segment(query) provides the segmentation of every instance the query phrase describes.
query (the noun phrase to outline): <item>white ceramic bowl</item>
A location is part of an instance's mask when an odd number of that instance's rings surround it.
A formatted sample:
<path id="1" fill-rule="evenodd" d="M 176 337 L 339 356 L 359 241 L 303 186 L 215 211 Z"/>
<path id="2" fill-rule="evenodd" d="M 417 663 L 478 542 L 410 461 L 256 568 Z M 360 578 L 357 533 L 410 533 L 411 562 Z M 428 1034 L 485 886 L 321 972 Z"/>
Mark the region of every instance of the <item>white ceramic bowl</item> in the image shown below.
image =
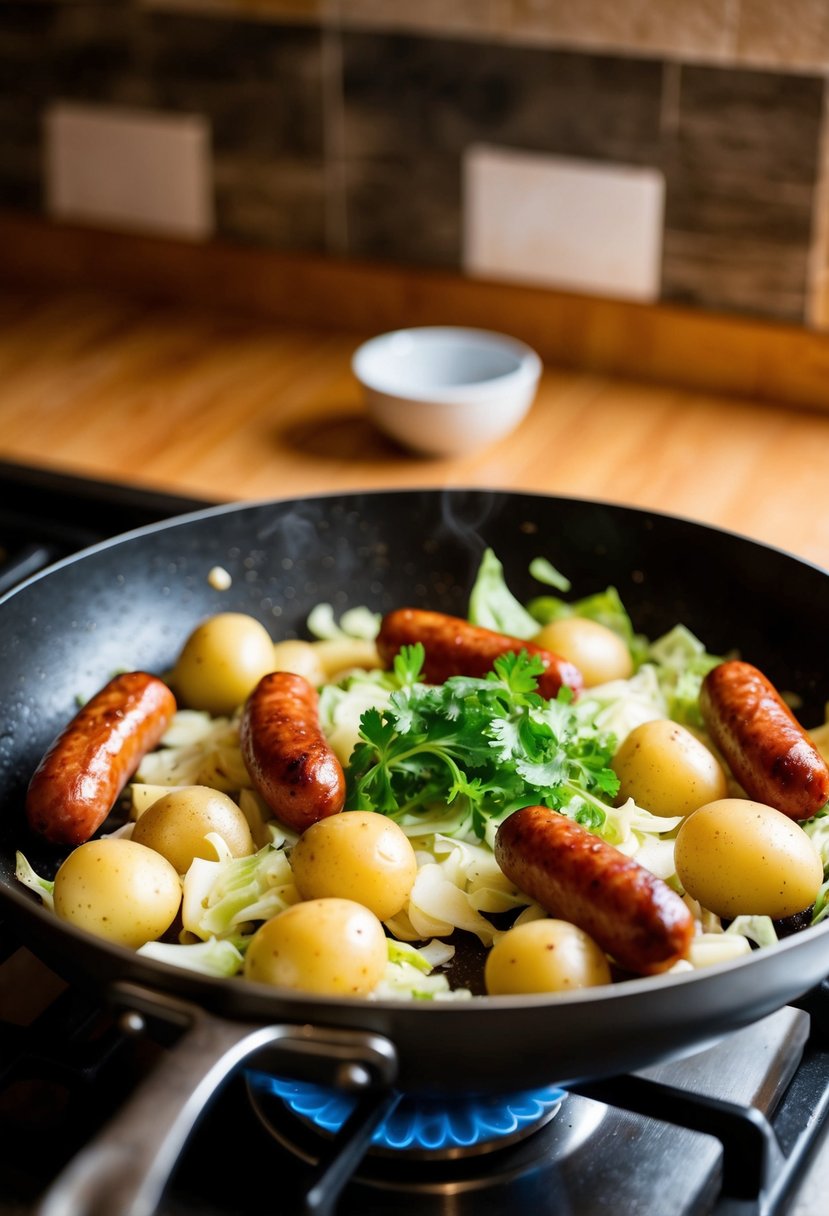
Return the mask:
<path id="1" fill-rule="evenodd" d="M 417 327 L 383 334 L 364 343 L 354 354 L 351 368 L 363 387 L 367 410 L 375 425 L 392 438 L 419 453 L 442 456 L 459 455 L 482 448 L 511 432 L 525 416 L 535 396 L 542 367 L 540 357 L 527 345 L 507 335 L 479 329 L 451 327 Z"/>

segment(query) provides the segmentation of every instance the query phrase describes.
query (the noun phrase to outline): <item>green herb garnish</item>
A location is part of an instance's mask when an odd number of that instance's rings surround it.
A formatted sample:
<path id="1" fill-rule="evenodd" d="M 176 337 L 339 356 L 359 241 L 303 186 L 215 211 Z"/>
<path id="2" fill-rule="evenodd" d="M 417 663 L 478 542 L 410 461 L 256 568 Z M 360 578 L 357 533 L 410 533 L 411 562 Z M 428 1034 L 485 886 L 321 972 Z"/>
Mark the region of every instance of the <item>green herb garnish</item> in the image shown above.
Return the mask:
<path id="1" fill-rule="evenodd" d="M 348 809 L 373 809 L 397 819 L 441 803 L 459 806 L 469 814 L 471 829 L 482 839 L 488 826 L 525 805 L 542 805 L 564 811 L 591 828 L 601 826 L 606 815 L 600 795 L 612 801 L 619 783 L 610 765 L 615 743 L 610 735 L 601 735 L 573 700 L 571 690 L 563 688 L 555 700 L 546 700 L 537 693 L 538 677 L 543 669 L 540 659 L 524 651 L 500 656 L 486 678 L 452 676 L 438 687 L 420 683 L 424 651 L 420 644 L 402 649 L 395 661 L 396 688 L 387 709 L 370 708 L 360 718 L 360 739 L 348 764 Z"/>

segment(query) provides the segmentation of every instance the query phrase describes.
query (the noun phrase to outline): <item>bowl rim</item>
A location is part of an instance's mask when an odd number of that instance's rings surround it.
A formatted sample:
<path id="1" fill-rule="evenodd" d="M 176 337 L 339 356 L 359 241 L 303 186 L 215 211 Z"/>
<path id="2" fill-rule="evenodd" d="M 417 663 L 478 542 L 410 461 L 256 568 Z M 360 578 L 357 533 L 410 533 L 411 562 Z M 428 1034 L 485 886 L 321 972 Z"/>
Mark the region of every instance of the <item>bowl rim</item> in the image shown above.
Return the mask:
<path id="1" fill-rule="evenodd" d="M 364 388 L 404 401 L 438 402 L 467 400 L 470 392 L 485 395 L 510 383 L 519 386 L 539 380 L 543 365 L 539 354 L 523 340 L 501 332 L 480 327 L 452 325 L 426 325 L 405 327 L 378 334 L 360 344 L 352 355 L 352 372 Z M 512 354 L 517 361 L 514 367 L 500 374 L 481 379 L 412 390 L 388 375 L 378 374 L 373 365 L 373 357 L 400 337 L 434 338 L 439 336 L 463 338 L 480 347 L 487 347 Z"/>

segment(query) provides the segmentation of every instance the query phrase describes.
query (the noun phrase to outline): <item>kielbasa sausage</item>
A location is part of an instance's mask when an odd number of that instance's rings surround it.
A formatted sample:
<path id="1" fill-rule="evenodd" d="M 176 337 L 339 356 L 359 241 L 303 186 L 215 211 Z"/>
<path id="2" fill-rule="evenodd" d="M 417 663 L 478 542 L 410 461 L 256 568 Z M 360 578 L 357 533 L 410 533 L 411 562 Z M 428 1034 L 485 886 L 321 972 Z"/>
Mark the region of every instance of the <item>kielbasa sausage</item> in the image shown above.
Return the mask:
<path id="1" fill-rule="evenodd" d="M 272 672 L 262 678 L 246 700 L 240 722 L 240 742 L 243 760 L 254 787 L 277 817 L 287 826 L 300 832 L 318 820 L 341 811 L 345 800 L 345 777 L 342 767 L 319 726 L 317 691 L 303 676 L 287 672 Z"/>
<path id="2" fill-rule="evenodd" d="M 505 653 L 525 651 L 540 658 L 545 668 L 539 677 L 538 690 L 543 698 L 553 699 L 563 685 L 577 694 L 583 689 L 583 680 L 578 668 L 567 660 L 533 643 L 475 625 L 461 618 L 426 610 L 401 608 L 384 615 L 377 639 L 377 647 L 382 663 L 389 668 L 402 646 L 421 642 L 425 651 L 423 677 L 427 683 L 440 684 L 453 675 L 482 677 L 492 670 L 494 660 Z"/>
<path id="3" fill-rule="evenodd" d="M 809 819 L 829 801 L 829 767 L 772 684 L 759 669 L 742 660 L 728 660 L 714 667 L 703 680 L 699 701 L 701 714 L 712 740 L 721 753 L 733 775 L 750 799 L 770 805 L 795 820 Z"/>
<path id="4" fill-rule="evenodd" d="M 90 839 L 109 814 L 127 782 L 145 755 L 159 744 L 177 708 L 174 695 L 162 680 L 145 672 L 137 671 L 118 675 L 88 701 L 52 743 L 31 778 L 26 797 L 26 817 L 31 828 L 52 843 L 76 846 Z"/>
<path id="5" fill-rule="evenodd" d="M 498 828 L 494 851 L 501 870 L 520 890 L 534 899 L 550 916 L 568 921 L 582 929 L 622 967 L 638 974 L 661 973 L 686 956 L 694 933 L 694 919 L 681 897 L 648 870 L 561 813 L 539 806 L 529 806 L 513 813 Z"/>

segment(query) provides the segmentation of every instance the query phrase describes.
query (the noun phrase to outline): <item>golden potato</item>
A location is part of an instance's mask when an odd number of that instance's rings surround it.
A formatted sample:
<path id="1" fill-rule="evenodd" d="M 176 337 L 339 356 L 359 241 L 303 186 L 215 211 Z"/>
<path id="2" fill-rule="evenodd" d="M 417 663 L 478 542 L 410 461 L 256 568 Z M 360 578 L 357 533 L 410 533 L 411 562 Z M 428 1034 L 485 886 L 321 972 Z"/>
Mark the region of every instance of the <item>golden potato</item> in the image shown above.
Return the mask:
<path id="1" fill-rule="evenodd" d="M 686 728 L 668 719 L 657 719 L 642 723 L 633 729 L 621 744 L 612 761 L 612 767 L 621 781 L 617 801 L 619 805 L 631 797 L 638 805 L 656 815 L 667 817 L 689 814 L 704 804 L 725 797 L 728 791 L 726 774 L 714 754 Z"/>
<path id="2" fill-rule="evenodd" d="M 510 929 L 495 943 L 487 957 L 485 965 L 485 981 L 487 993 L 491 995 L 523 994 L 559 992 L 611 983 L 610 968 L 605 954 L 592 938 L 576 926 L 564 921 L 544 918 L 528 922 Z"/>
<path id="3" fill-rule="evenodd" d="M 127 838 L 105 838 L 84 843 L 74 850 L 61 865 L 55 877 L 54 906 L 58 916 L 101 937 L 135 949 L 162 936 L 174 920 L 181 901 L 181 883 L 173 866 L 157 852 Z"/>
<path id="4" fill-rule="evenodd" d="M 167 859 L 179 874 L 186 874 L 194 857 L 216 860 L 216 850 L 205 838 L 208 833 L 215 833 L 222 837 L 234 858 L 249 855 L 256 851 L 249 823 L 241 809 L 229 796 L 208 786 L 188 786 L 172 790 L 153 803 L 138 819 L 133 830 L 132 840 L 153 849 Z"/>
<path id="5" fill-rule="evenodd" d="M 770 806 L 745 799 L 724 798 L 702 806 L 685 819 L 678 832 L 675 844 L 675 862 L 677 874 L 686 892 L 712 913 L 730 919 L 740 914 L 767 915 L 776 919 L 790 916 L 811 907 L 823 879 L 822 861 L 811 840 L 797 823 Z"/>
<path id="6" fill-rule="evenodd" d="M 351 899 L 366 906 L 383 922 L 404 908 L 417 874 L 417 862 L 412 845 L 400 827 L 386 816 L 373 812 L 348 811 L 318 821 L 305 830 L 292 850 L 290 859 L 296 885 L 302 899 L 318 899 L 328 897 Z"/>
<path id="7" fill-rule="evenodd" d="M 333 682 L 341 676 L 343 672 L 356 668 L 372 669 L 382 666 L 375 642 L 363 639 L 345 637 L 321 640 L 314 644 L 315 653 L 322 667 L 325 680 Z"/>
<path id="8" fill-rule="evenodd" d="M 325 682 L 325 673 L 314 644 L 307 641 L 292 639 L 287 639 L 274 644 L 274 670 L 289 672 L 303 676 L 314 686 L 318 687 Z"/>
<path id="9" fill-rule="evenodd" d="M 205 711 L 216 716 L 230 716 L 243 702 L 262 677 L 275 669 L 274 644 L 264 625 L 250 615 L 229 612 L 215 615 L 201 622 L 187 638 L 173 670 L 170 682 L 181 704 L 189 708 Z"/>
<path id="10" fill-rule="evenodd" d="M 297 903 L 265 922 L 255 933 L 245 952 L 244 976 L 252 981 L 316 994 L 350 996 L 367 995 L 383 977 L 388 958 L 388 949 L 383 927 L 375 915 L 363 906 L 350 900 L 330 898 Z"/>
<path id="11" fill-rule="evenodd" d="M 611 629 L 593 620 L 573 616 L 555 620 L 544 626 L 532 640 L 537 644 L 570 661 L 578 667 L 588 688 L 616 679 L 631 677 L 633 670 L 633 661 L 629 650 L 623 639 Z"/>

